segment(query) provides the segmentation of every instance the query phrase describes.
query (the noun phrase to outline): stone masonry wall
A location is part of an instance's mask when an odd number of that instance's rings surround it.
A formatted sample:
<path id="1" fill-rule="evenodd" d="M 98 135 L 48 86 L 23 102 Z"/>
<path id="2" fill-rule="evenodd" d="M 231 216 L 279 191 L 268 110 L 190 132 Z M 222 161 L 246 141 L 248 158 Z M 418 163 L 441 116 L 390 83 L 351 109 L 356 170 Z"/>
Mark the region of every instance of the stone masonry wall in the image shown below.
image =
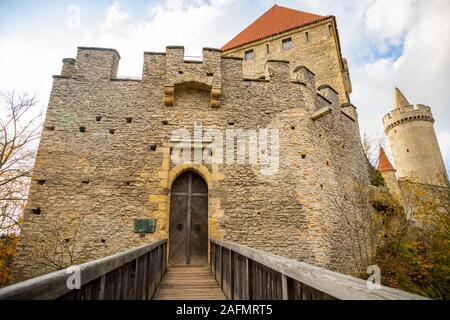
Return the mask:
<path id="1" fill-rule="evenodd" d="M 445 187 L 448 181 L 445 165 L 434 128 L 434 119 L 432 113 L 431 108 L 423 105 L 417 105 L 415 106 L 407 106 L 393 110 L 384 117 L 383 121 L 385 132 L 388 137 L 399 179 L 404 179 L 413 181 L 419 183 Z"/>
<path id="2" fill-rule="evenodd" d="M 221 51 L 205 49 L 203 63 L 184 62 L 183 47 L 168 47 L 166 53 L 145 53 L 142 80 L 116 79 L 119 54 L 111 49 L 79 48 L 76 60 L 65 60 L 62 76 L 55 76 L 44 129 L 40 145 L 18 251 L 15 261 L 16 279 L 21 280 L 52 271 L 45 254 L 58 237 L 67 245 L 75 244 L 76 254 L 73 263 L 79 263 L 119 252 L 160 239 L 168 239 L 171 183 L 184 171 L 192 170 L 203 176 L 209 187 L 209 237 L 233 241 L 270 252 L 350 274 L 356 273 L 353 251 L 354 244 L 341 212 L 335 211 L 336 201 L 344 203 L 346 213 L 358 212 L 344 199 L 355 196 L 354 181 L 369 185 L 355 108 L 348 104 L 341 105 L 342 99 L 332 87 L 324 86 L 317 92 L 314 75 L 306 68 L 297 68 L 293 74 L 291 65 L 282 61 L 268 61 L 267 66 L 267 79 L 245 81 L 241 59 L 221 57 Z M 227 129 L 279 129 L 280 143 L 280 168 L 276 175 L 267 177 L 260 174 L 258 165 L 243 164 L 227 165 L 186 164 L 176 165 L 170 161 L 171 132 L 184 127 L 192 132 L 194 123 L 200 121 L 204 129 L 214 128 L 223 132 Z M 155 218 L 157 222 L 156 233 L 143 237 L 134 232 L 134 219 Z"/>
<path id="3" fill-rule="evenodd" d="M 332 18 L 328 20 L 288 32 L 234 49 L 225 52 L 223 55 L 244 58 L 246 50 L 254 50 L 254 60 L 244 60 L 244 76 L 253 77 L 257 77 L 264 74 L 265 65 L 268 60 L 273 59 L 285 60 L 291 62 L 291 72 L 293 73 L 294 68 L 300 65 L 308 67 L 316 76 L 318 86 L 325 84 L 334 87 L 339 94 L 342 102 L 349 102 L 348 96 L 351 92 L 351 86 L 346 59 L 341 59 L 338 38 L 338 33 Z M 288 38 L 291 37 L 293 42 L 293 47 L 289 49 L 283 49 L 281 41 Z"/>

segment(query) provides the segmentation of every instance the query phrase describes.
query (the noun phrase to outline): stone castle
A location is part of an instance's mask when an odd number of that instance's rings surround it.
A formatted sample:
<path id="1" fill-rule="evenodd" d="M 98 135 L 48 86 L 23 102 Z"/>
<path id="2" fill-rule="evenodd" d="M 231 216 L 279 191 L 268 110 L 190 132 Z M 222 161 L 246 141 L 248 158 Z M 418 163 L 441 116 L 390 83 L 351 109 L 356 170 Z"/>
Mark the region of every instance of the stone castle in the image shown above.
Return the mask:
<path id="1" fill-rule="evenodd" d="M 184 60 L 184 47 L 168 46 L 165 52 L 144 52 L 142 80 L 117 78 L 120 55 L 115 49 L 79 47 L 76 59 L 64 59 L 61 75 L 55 76 L 35 168 L 15 266 L 18 280 L 52 271 L 53 260 L 49 262 L 48 250 L 61 257 L 59 263 L 78 263 L 116 253 L 160 239 L 169 239 L 169 264 L 205 264 L 208 256 L 208 238 L 225 239 L 348 274 L 356 274 L 358 267 L 354 260 L 354 236 L 348 225 L 348 217 L 361 210 L 352 199 L 357 198 L 360 191 L 355 185 L 369 186 L 368 167 L 361 142 L 356 108 L 350 102 L 351 85 L 347 63 L 341 54 L 336 19 L 332 16 L 320 16 L 282 7 L 276 5 L 221 49 L 203 48 L 203 61 Z M 279 136 L 279 167 L 276 175 L 261 176 L 258 163 L 237 160 L 234 164 L 194 162 L 175 164 L 171 156 L 178 140 L 173 138 L 173 131 L 184 129 L 191 133 L 193 145 L 213 154 L 209 139 L 198 140 L 194 132 L 195 125 L 222 132 L 232 129 L 251 130 L 277 129 Z M 138 222 L 153 223 L 154 230 L 141 231 L 137 226 Z M 402 131 L 395 121 L 386 119 L 386 127 Z M 423 116 L 428 115 L 430 109 L 423 109 Z M 245 149 L 251 148 L 252 143 L 245 143 Z M 406 154 L 400 161 L 409 161 Z"/>
<path id="2" fill-rule="evenodd" d="M 395 88 L 394 95 L 394 107 L 392 111 L 385 115 L 383 119 L 384 131 L 388 138 L 395 165 L 394 168 L 382 147 L 380 150 L 378 168 L 391 194 L 395 196 L 405 208 L 409 207 L 408 203 L 412 193 L 422 193 L 430 195 L 438 195 L 449 187 L 448 175 L 434 128 L 435 121 L 430 107 L 421 104 L 415 105 L 410 104 L 400 89 Z"/>
<path id="3" fill-rule="evenodd" d="M 383 122 L 385 133 L 389 140 L 392 153 L 397 170 L 391 165 L 385 154 L 380 156 L 380 171 L 386 175 L 390 172 L 397 172 L 397 178 L 400 180 L 405 180 L 426 185 L 439 186 L 445 187 L 448 180 L 445 165 L 434 129 L 434 119 L 430 107 L 420 104 L 415 106 L 409 103 L 406 98 L 400 90 L 396 88 L 394 94 L 394 109 L 384 117 Z M 392 179 L 387 176 L 386 180 L 391 181 Z"/>

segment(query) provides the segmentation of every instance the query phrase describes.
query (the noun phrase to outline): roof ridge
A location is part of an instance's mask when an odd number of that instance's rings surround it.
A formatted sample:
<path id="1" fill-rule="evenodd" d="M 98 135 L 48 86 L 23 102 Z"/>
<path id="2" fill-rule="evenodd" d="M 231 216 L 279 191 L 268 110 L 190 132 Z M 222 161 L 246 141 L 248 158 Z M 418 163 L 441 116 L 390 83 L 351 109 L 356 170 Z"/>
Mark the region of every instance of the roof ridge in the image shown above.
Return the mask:
<path id="1" fill-rule="evenodd" d="M 381 172 L 396 171 L 396 170 L 391 163 L 385 152 L 383 147 L 380 147 L 379 157 L 378 164 L 378 170 Z"/>
<path id="2" fill-rule="evenodd" d="M 324 16 L 282 6 L 276 4 L 265 12 L 231 40 L 221 49 L 224 50 L 229 50 L 238 47 L 282 33 L 332 17 L 333 16 Z"/>

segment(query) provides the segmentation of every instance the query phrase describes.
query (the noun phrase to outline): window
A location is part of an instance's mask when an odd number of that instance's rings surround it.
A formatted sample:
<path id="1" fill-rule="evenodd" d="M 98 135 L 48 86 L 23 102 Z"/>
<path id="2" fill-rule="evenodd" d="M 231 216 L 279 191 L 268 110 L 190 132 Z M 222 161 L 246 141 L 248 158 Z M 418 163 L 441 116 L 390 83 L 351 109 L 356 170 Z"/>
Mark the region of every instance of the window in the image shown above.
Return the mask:
<path id="1" fill-rule="evenodd" d="M 251 61 L 254 60 L 254 50 L 249 50 L 245 52 L 245 60 Z"/>
<path id="2" fill-rule="evenodd" d="M 266 44 L 266 53 L 269 54 L 270 54 L 270 45 L 268 44 Z"/>
<path id="3" fill-rule="evenodd" d="M 306 42 L 309 42 L 309 32 L 305 32 L 305 38 Z"/>
<path id="4" fill-rule="evenodd" d="M 332 26 L 330 25 L 328 25 L 329 33 L 330 36 L 334 35 L 333 34 Z"/>
<path id="5" fill-rule="evenodd" d="M 293 43 L 292 38 L 288 38 L 283 40 L 282 41 L 282 48 L 285 50 L 293 48 Z"/>

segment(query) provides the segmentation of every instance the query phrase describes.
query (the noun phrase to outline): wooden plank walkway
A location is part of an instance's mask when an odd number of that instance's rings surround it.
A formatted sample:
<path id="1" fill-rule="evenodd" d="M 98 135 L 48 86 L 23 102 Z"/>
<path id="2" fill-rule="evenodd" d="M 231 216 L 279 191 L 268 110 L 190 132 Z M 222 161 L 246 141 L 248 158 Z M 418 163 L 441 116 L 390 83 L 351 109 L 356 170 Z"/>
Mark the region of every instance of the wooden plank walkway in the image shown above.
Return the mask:
<path id="1" fill-rule="evenodd" d="M 180 266 L 176 267 L 170 267 L 168 271 L 159 286 L 153 300 L 226 300 L 226 298 L 212 274 L 209 267 L 195 266 Z"/>

